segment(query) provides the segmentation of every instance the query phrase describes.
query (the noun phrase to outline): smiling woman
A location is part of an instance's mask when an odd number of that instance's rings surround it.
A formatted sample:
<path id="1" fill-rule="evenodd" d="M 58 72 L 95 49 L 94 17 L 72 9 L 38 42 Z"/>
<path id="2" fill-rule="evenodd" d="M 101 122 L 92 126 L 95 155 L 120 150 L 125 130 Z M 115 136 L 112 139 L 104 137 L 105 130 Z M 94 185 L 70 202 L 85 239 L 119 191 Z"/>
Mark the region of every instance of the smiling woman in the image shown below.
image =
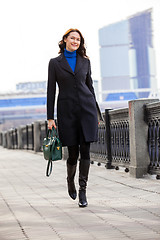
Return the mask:
<path id="1" fill-rule="evenodd" d="M 98 124 L 96 103 L 96 99 L 92 83 L 90 61 L 87 56 L 83 37 L 81 33 L 78 29 L 69 29 L 63 36 L 61 41 L 59 42 L 60 52 L 59 50 L 60 55 L 57 57 L 50 60 L 49 64 L 48 79 L 47 102 L 47 108 L 48 128 L 56 127 L 54 120 L 54 109 L 56 86 L 57 84 L 59 88 L 59 93 L 57 103 L 57 119 L 59 136 L 63 146 L 68 146 L 67 173 L 68 192 L 70 197 L 75 200 L 77 196 L 77 193 L 74 182 L 74 178 L 76 173 L 77 163 L 80 152 L 79 177 L 79 207 L 86 207 L 88 204 L 86 197 L 86 189 L 90 164 L 90 143 L 98 140 Z"/>
<path id="2" fill-rule="evenodd" d="M 88 58 L 86 54 L 85 43 L 84 38 L 81 32 L 77 29 L 74 29 L 73 28 L 69 29 L 63 36 L 62 39 L 59 43 L 59 47 L 60 49 L 59 53 L 63 53 L 65 48 L 70 51 L 74 51 L 77 50 L 77 52 L 80 56 L 85 57 L 87 57 Z M 70 50 L 66 48 L 68 48 L 69 46 Z"/>
<path id="3" fill-rule="evenodd" d="M 74 51 L 78 49 L 80 45 L 80 36 L 78 32 L 71 32 L 68 37 L 67 36 L 64 40 L 66 44 L 66 50 L 69 51 L 73 52 Z"/>

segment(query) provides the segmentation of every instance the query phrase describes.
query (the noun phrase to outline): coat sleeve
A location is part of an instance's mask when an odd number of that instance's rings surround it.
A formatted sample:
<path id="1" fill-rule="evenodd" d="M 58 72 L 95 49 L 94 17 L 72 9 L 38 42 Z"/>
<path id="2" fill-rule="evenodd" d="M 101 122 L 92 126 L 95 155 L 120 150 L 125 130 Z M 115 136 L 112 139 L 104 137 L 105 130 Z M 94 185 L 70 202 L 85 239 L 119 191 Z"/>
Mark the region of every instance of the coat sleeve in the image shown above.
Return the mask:
<path id="1" fill-rule="evenodd" d="M 54 65 L 53 59 L 52 58 L 49 62 L 48 69 L 48 77 L 47 94 L 47 119 L 54 119 L 54 108 L 55 102 L 56 86 L 56 77 Z"/>
<path id="2" fill-rule="evenodd" d="M 93 86 L 93 83 L 91 75 L 91 67 L 90 60 L 88 60 L 88 71 L 86 80 L 86 84 L 93 95 L 96 100 L 94 89 Z"/>

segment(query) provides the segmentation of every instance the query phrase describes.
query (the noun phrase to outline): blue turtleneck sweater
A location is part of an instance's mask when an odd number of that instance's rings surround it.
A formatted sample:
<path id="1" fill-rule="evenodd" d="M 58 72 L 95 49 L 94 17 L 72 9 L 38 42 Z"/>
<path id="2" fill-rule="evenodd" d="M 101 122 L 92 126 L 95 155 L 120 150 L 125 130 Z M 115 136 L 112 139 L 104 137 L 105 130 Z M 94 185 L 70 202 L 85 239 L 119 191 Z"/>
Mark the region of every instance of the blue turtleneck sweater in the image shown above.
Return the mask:
<path id="1" fill-rule="evenodd" d="M 76 51 L 71 52 L 65 49 L 64 50 L 64 55 L 66 58 L 73 72 L 74 72 L 76 64 L 76 54 L 77 56 Z"/>

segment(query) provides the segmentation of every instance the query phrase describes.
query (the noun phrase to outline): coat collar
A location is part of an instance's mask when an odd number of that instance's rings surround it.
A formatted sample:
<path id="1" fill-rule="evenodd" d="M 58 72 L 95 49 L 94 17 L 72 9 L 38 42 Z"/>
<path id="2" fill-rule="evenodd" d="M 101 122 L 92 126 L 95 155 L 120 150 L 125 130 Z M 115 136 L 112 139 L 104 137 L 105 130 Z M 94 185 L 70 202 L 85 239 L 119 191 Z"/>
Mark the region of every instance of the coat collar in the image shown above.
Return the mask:
<path id="1" fill-rule="evenodd" d="M 58 62 L 59 61 L 62 68 L 74 75 L 76 75 L 78 72 L 82 67 L 85 61 L 85 58 L 81 57 L 78 53 L 77 56 L 75 71 L 73 72 L 63 53 L 57 57 Z"/>

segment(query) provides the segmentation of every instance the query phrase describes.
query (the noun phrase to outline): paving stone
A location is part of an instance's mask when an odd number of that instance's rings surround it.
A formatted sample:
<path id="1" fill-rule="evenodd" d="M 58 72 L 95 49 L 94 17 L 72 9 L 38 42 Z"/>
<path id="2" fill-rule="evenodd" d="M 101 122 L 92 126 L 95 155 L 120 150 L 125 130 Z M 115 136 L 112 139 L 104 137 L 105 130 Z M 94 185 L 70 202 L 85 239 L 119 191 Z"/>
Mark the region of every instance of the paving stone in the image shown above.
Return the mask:
<path id="1" fill-rule="evenodd" d="M 135 179 L 128 176 L 130 175 L 121 171 L 109 170 L 105 169 L 104 164 L 100 168 L 95 164 L 91 166 L 87 191 L 89 206 L 83 209 L 78 207 L 78 198 L 74 201 L 69 197 L 67 192 L 66 171 L 66 163 L 64 160 L 55 162 L 53 168 L 52 174 L 49 178 L 45 176 L 46 165 L 47 163 L 43 158 L 42 153 L 35 154 L 34 152 L 23 150 L 10 150 L 0 147 L 1 154 L 0 155 L 0 240 L 70 240 L 94 240 L 114 240 L 118 239 L 141 240 L 156 240 L 160 239 L 160 182 L 146 175 L 144 179 Z M 78 168 L 75 180 L 78 189 Z"/>

